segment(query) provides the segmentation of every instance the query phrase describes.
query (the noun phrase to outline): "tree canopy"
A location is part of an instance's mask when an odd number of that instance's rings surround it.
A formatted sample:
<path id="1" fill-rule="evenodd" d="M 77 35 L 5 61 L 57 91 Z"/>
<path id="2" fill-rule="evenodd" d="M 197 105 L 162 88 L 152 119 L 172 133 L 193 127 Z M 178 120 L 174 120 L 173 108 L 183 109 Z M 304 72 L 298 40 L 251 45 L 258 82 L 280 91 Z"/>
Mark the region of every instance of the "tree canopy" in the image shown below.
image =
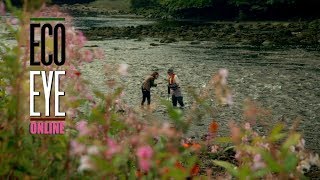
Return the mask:
<path id="1" fill-rule="evenodd" d="M 143 8 L 150 9 L 154 9 L 161 8 L 161 10 L 176 15 L 180 14 L 184 15 L 188 14 L 197 15 L 197 14 L 207 16 L 218 16 L 220 15 L 223 20 L 223 16 L 234 16 L 235 19 L 240 16 L 245 17 L 249 19 L 259 19 L 286 18 L 284 19 L 300 17 L 305 18 L 316 18 L 320 17 L 320 13 L 318 13 L 318 7 L 320 7 L 320 1 L 316 0 L 130 0 L 132 8 L 135 9 Z"/>

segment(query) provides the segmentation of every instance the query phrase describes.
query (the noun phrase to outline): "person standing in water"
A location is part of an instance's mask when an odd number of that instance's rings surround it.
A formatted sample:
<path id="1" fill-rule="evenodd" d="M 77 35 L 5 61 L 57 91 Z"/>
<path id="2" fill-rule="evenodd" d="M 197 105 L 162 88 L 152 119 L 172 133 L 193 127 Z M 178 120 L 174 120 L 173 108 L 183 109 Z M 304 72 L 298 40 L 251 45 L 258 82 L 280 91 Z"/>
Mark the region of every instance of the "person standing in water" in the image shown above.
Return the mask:
<path id="1" fill-rule="evenodd" d="M 159 77 L 159 73 L 158 72 L 154 72 L 144 80 L 141 87 L 142 93 L 142 100 L 141 105 L 142 107 L 147 99 L 147 104 L 150 105 L 151 101 L 151 95 L 150 91 L 151 87 L 155 87 L 158 85 L 154 83 L 155 79 L 157 79 Z"/>
<path id="2" fill-rule="evenodd" d="M 180 107 L 180 108 L 184 108 L 183 97 L 181 91 L 181 89 L 179 85 L 180 82 L 177 75 L 175 74 L 174 73 L 173 69 L 169 68 L 167 72 L 168 76 L 168 92 L 169 96 L 171 93 L 172 97 L 172 103 L 174 107 L 177 107 L 177 103 L 179 103 Z"/>

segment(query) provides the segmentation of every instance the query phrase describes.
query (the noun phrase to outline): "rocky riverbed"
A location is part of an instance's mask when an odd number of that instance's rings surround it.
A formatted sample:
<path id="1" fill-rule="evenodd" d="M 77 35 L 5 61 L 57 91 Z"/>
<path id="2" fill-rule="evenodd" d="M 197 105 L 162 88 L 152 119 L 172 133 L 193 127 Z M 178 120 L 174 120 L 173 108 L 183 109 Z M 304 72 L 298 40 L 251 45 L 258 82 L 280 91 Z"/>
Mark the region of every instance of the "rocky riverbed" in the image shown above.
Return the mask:
<path id="1" fill-rule="evenodd" d="M 245 98 L 250 98 L 272 113 L 267 123 L 272 124 L 280 121 L 290 125 L 298 118 L 302 120 L 299 127 L 307 142 L 306 146 L 320 153 L 319 131 L 320 127 L 320 92 L 320 54 L 317 48 L 282 47 L 265 47 L 236 44 L 232 45 L 217 41 L 200 41 L 196 43 L 192 41 L 182 41 L 170 43 L 159 43 L 159 39 L 147 38 L 145 39 L 114 39 L 95 41 L 90 41 L 88 46 L 97 46 L 104 49 L 106 56 L 105 60 L 95 61 L 82 67 L 82 71 L 85 78 L 91 81 L 91 89 L 98 89 L 105 93 L 109 90 L 104 82 L 111 77 L 105 76 L 105 64 L 118 65 L 124 63 L 129 65 L 129 75 L 118 79 L 126 86 L 124 100 L 132 108 L 139 110 L 141 97 L 140 86 L 142 79 L 152 71 L 156 70 L 160 72 L 159 87 L 152 89 L 153 102 L 156 107 L 153 113 L 164 121 L 168 120 L 167 112 L 159 101 L 159 97 L 166 98 L 166 71 L 169 67 L 173 67 L 181 80 L 185 101 L 188 107 L 191 103 L 191 98 L 186 91 L 188 86 L 199 89 L 207 84 L 213 74 L 221 68 L 226 68 L 230 71 L 229 84 L 232 89 L 234 102 L 232 106 L 219 108 L 214 118 L 218 121 L 221 128 L 220 135 L 228 135 L 227 125 L 229 120 L 241 121 Z M 187 135 L 199 138 L 207 131 L 208 125 L 212 119 L 208 118 L 200 122 L 193 123 Z M 258 131 L 263 132 L 263 127 L 257 126 Z M 213 107 L 217 106 L 213 102 Z M 188 111 L 187 107 L 184 111 Z"/>
<path id="2" fill-rule="evenodd" d="M 213 22 L 209 23 L 199 22 L 152 22 L 141 19 L 133 19 L 126 25 L 127 19 L 123 21 L 119 18 L 110 23 L 101 21 L 96 25 L 86 26 L 80 18 L 76 24 L 79 29 L 83 29 L 90 41 L 88 46 L 97 46 L 104 49 L 106 56 L 105 61 L 96 61 L 83 67 L 83 75 L 92 82 L 92 89 L 97 88 L 104 92 L 109 91 L 104 82 L 109 78 L 104 73 L 104 65 L 109 64 L 117 65 L 124 63 L 129 65 L 129 76 L 118 79 L 126 86 L 124 100 L 133 108 L 138 111 L 141 97 L 140 86 L 142 79 L 152 71 L 156 70 L 160 72 L 159 86 L 153 90 L 153 101 L 156 107 L 153 114 L 166 121 L 168 117 L 164 106 L 160 104 L 159 97 L 166 98 L 166 71 L 169 67 L 173 67 L 181 79 L 185 101 L 188 106 L 192 103 L 190 96 L 186 93 L 186 89 L 189 85 L 199 90 L 210 80 L 211 76 L 221 68 L 226 68 L 230 71 L 229 84 L 233 91 L 234 105 L 229 107 L 218 107 L 218 111 L 214 118 L 217 119 L 221 128 L 219 132 L 221 136 L 229 134 L 227 125 L 230 120 L 240 121 L 242 117 L 245 99 L 250 98 L 272 113 L 267 124 L 273 124 L 280 121 L 290 125 L 297 119 L 301 120 L 299 129 L 304 135 L 308 148 L 320 152 L 319 130 L 320 126 L 320 97 L 320 71 L 319 34 L 320 20 L 299 22 Z M 205 133 L 212 118 L 208 118 L 200 122 L 194 122 L 187 135 L 199 138 Z M 263 132 L 263 126 L 257 126 L 257 130 Z M 117 27 L 113 24 L 122 24 Z"/>

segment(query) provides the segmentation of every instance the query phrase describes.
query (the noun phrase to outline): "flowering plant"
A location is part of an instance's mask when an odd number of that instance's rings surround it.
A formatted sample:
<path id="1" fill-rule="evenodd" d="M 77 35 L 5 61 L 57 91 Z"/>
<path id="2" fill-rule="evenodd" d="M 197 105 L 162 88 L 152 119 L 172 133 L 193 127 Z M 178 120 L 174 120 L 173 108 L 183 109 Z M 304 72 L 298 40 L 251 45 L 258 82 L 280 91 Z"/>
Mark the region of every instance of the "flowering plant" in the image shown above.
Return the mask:
<path id="1" fill-rule="evenodd" d="M 131 109 L 122 101 L 124 94 L 124 85 L 111 78 L 107 80 L 108 94 L 89 89 L 90 82 L 85 81 L 82 77 L 81 65 L 105 58 L 102 49 L 90 49 L 85 47 L 86 37 L 79 31 L 74 29 L 72 25 L 72 17 L 60 11 L 57 6 L 49 7 L 45 6 L 44 1 L 25 1 L 22 9 L 15 8 L 8 0 L 6 2 L 0 1 L 0 15 L 4 15 L 9 11 L 9 16 L 3 16 L 3 21 L 7 30 L 3 34 L 14 37 L 15 43 L 0 43 L 0 176 L 10 178 L 34 178 L 38 177 L 73 178 L 85 177 L 136 179 L 141 178 L 155 179 L 160 177 L 166 179 L 181 179 L 205 176 L 209 178 L 216 173 L 209 169 L 201 159 L 212 160 L 229 150 L 234 149 L 235 153 L 236 165 L 223 161 L 212 161 L 217 165 L 225 167 L 230 174 L 241 179 L 250 178 L 272 177 L 285 178 L 298 177 L 313 164 L 319 165 L 318 156 L 307 152 L 304 148 L 304 142 L 300 134 L 294 131 L 284 132 L 282 125 L 276 126 L 268 136 L 262 136 L 255 132 L 251 127 L 258 111 L 248 108 L 245 114 L 249 121 L 240 127 L 234 123 L 230 123 L 231 137 L 226 139 L 235 145 L 224 149 L 217 143 L 223 139 L 217 137 L 219 125 L 217 121 L 213 119 L 201 140 L 186 137 L 186 133 L 191 123 L 195 121 L 199 122 L 206 117 L 212 118 L 217 111 L 211 106 L 213 98 L 224 107 L 233 105 L 231 91 L 227 84 L 228 70 L 222 69 L 212 78 L 207 87 L 201 90 L 200 94 L 190 87 L 189 92 L 194 101 L 188 113 L 184 115 L 181 110 L 173 108 L 167 101 L 163 100 L 163 104 L 167 107 L 168 114 L 172 122 L 161 123 L 151 112 L 144 117 L 140 117 L 138 112 Z M 64 97 L 62 107 L 67 112 L 66 125 L 66 134 L 59 136 L 35 136 L 28 133 L 28 89 L 29 84 L 27 72 L 33 69 L 28 63 L 30 50 L 28 44 L 30 17 L 64 17 L 66 26 L 66 43 L 67 61 L 63 67 L 53 66 L 40 67 L 45 70 L 64 69 L 68 70 L 62 86 L 68 96 Z M 107 74 L 127 76 L 128 65 L 122 64 L 115 68 L 114 65 L 106 65 Z M 52 51 L 52 39 L 46 42 L 48 51 Z M 36 48 L 35 55 L 40 57 L 40 51 Z M 43 101 L 37 101 L 38 105 L 43 105 Z"/>

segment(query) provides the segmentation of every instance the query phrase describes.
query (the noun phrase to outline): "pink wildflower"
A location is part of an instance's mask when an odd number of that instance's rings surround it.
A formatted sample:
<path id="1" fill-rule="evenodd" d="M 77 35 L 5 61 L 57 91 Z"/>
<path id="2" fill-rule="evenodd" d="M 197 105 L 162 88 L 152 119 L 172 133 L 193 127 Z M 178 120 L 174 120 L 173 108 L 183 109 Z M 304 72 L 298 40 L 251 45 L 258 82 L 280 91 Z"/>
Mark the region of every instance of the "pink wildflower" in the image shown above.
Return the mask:
<path id="1" fill-rule="evenodd" d="M 98 155 L 99 153 L 99 148 L 98 147 L 93 145 L 94 146 L 90 146 L 87 151 L 88 151 L 88 154 L 91 155 Z"/>
<path id="2" fill-rule="evenodd" d="M 94 100 L 92 95 L 91 94 L 87 94 L 86 97 L 89 101 L 93 101 Z"/>
<path id="3" fill-rule="evenodd" d="M 78 98 L 75 96 L 71 96 L 67 99 L 69 99 L 69 102 L 73 102 L 77 101 Z"/>
<path id="4" fill-rule="evenodd" d="M 298 148 L 303 149 L 305 148 L 305 140 L 302 138 L 301 138 L 297 145 Z"/>
<path id="5" fill-rule="evenodd" d="M 10 18 L 10 24 L 13 25 L 17 25 L 19 22 L 20 21 L 16 18 L 12 18 L 14 17 Z"/>
<path id="6" fill-rule="evenodd" d="M 128 70 L 127 72 L 128 68 L 128 64 L 120 64 L 118 71 L 122 76 L 127 76 L 128 74 Z"/>
<path id="7" fill-rule="evenodd" d="M 235 158 L 239 160 L 241 158 L 242 154 L 242 152 L 238 150 L 237 152 L 236 150 Z"/>
<path id="8" fill-rule="evenodd" d="M 151 167 L 151 163 L 150 160 L 139 159 L 139 166 L 141 170 L 146 172 L 149 171 L 150 167 Z"/>
<path id="9" fill-rule="evenodd" d="M 121 150 L 119 145 L 113 140 L 109 138 L 108 137 L 107 144 L 108 148 L 105 153 L 105 155 L 109 158 L 110 158 L 115 154 L 119 152 L 121 151 L 119 150 Z"/>
<path id="10" fill-rule="evenodd" d="M 229 94 L 231 93 L 227 94 L 226 99 L 226 104 L 231 106 L 233 103 L 233 99 L 231 94 Z"/>
<path id="11" fill-rule="evenodd" d="M 85 43 L 87 40 L 86 38 L 80 30 L 78 33 L 77 31 L 77 34 L 76 38 L 77 36 L 76 42 L 79 47 L 83 47 Z"/>
<path id="12" fill-rule="evenodd" d="M 94 49 L 94 57 L 98 59 L 104 59 L 105 57 L 104 50 L 99 48 L 98 49 Z"/>
<path id="13" fill-rule="evenodd" d="M 7 86 L 5 89 L 7 94 L 12 94 L 14 90 L 12 86 Z"/>
<path id="14" fill-rule="evenodd" d="M 226 69 L 220 69 L 219 71 L 219 75 L 221 78 L 221 85 L 226 85 L 227 84 L 228 70 Z"/>
<path id="15" fill-rule="evenodd" d="M 244 126 L 244 129 L 247 130 L 251 130 L 251 126 L 250 123 L 246 122 Z"/>
<path id="16" fill-rule="evenodd" d="M 66 112 L 68 117 L 71 118 L 75 118 L 77 114 L 77 111 L 74 109 L 68 109 L 70 110 L 66 110 L 68 111 Z"/>
<path id="17" fill-rule="evenodd" d="M 72 42 L 75 35 L 75 31 L 71 28 L 67 28 L 69 29 L 66 29 L 66 40 L 68 43 L 66 44 L 70 44 L 74 42 Z"/>
<path id="18" fill-rule="evenodd" d="M 151 147 L 149 146 L 142 146 L 144 147 L 139 147 L 137 151 L 137 155 L 139 158 L 146 159 L 150 159 L 152 157 L 153 153 L 153 151 Z"/>
<path id="19" fill-rule="evenodd" d="M 223 78 L 227 78 L 228 76 L 228 70 L 223 68 L 224 69 L 220 69 L 219 71 L 219 75 Z"/>
<path id="20" fill-rule="evenodd" d="M 260 169 L 265 167 L 265 163 L 263 162 L 260 154 L 256 154 L 254 157 L 253 162 L 253 169 L 255 170 Z"/>
<path id="21" fill-rule="evenodd" d="M 83 53 L 83 57 L 86 62 L 92 62 L 93 60 L 93 55 L 91 51 L 89 50 L 85 50 Z"/>
<path id="22" fill-rule="evenodd" d="M 90 133 L 90 130 L 87 125 L 88 123 L 84 120 L 82 120 L 78 122 L 76 126 L 76 128 L 79 132 L 80 137 L 81 136 L 86 135 Z"/>
<path id="23" fill-rule="evenodd" d="M 0 4 L 0 15 L 3 16 L 6 14 L 5 5 L 3 1 L 1 1 Z"/>
<path id="24" fill-rule="evenodd" d="M 231 133 L 231 138 L 234 143 L 239 143 L 241 139 L 241 131 L 239 127 L 237 127 L 237 126 L 234 122 L 230 122 L 229 125 Z"/>
<path id="25" fill-rule="evenodd" d="M 79 155 L 85 152 L 86 148 L 85 145 L 81 144 L 74 140 L 73 139 L 70 143 L 71 150 L 71 154 L 78 155 Z"/>
<path id="26" fill-rule="evenodd" d="M 211 153 L 217 153 L 219 149 L 219 146 L 218 145 L 214 145 L 212 146 L 211 147 Z"/>
<path id="27" fill-rule="evenodd" d="M 142 146 L 137 149 L 137 153 L 136 154 L 139 160 L 139 166 L 142 171 L 149 171 L 149 170 L 151 166 L 151 160 L 153 153 L 153 151 L 151 147 L 149 146 Z"/>
<path id="28" fill-rule="evenodd" d="M 241 140 L 243 143 L 248 143 L 249 141 L 248 136 L 246 135 L 242 137 Z"/>
<path id="29" fill-rule="evenodd" d="M 264 148 L 268 150 L 270 150 L 270 144 L 268 143 L 258 143 L 259 146 Z"/>

